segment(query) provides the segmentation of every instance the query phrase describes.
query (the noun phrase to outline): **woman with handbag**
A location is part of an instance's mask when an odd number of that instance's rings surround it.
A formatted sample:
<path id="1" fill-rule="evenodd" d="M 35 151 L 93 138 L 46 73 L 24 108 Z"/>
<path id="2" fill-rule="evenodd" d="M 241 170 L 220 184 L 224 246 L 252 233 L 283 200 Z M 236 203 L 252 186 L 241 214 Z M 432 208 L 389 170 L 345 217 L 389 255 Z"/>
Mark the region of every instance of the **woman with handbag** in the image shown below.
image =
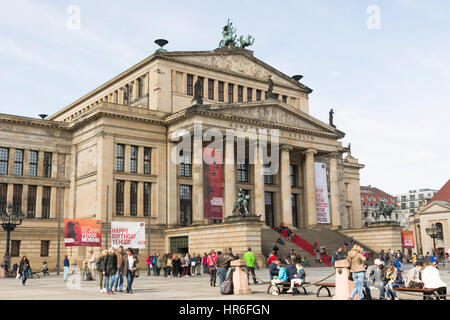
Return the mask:
<path id="1" fill-rule="evenodd" d="M 105 269 L 104 273 L 105 277 L 105 285 L 107 292 L 107 294 L 113 294 L 112 288 L 113 288 L 115 277 L 115 275 L 117 271 L 117 256 L 114 248 L 111 247 L 108 251 L 108 253 L 105 257 Z"/>
<path id="2" fill-rule="evenodd" d="M 23 256 L 20 262 L 18 270 L 18 274 L 17 275 L 19 280 L 20 276 L 22 279 L 22 285 L 25 286 L 28 274 L 28 269 L 30 268 L 30 264 L 29 261 L 26 256 Z"/>
<path id="3" fill-rule="evenodd" d="M 132 294 L 132 285 L 137 271 L 137 267 L 138 260 L 137 256 L 133 254 L 133 252 L 131 248 L 126 249 L 126 254 L 123 258 L 121 266 L 121 274 L 127 277 L 127 288 L 126 292 Z"/>
<path id="4" fill-rule="evenodd" d="M 216 283 L 217 269 L 216 264 L 217 260 L 217 256 L 215 250 L 212 249 L 209 255 L 207 260 L 208 268 L 210 276 L 210 286 L 214 286 L 214 288 Z"/>
<path id="5" fill-rule="evenodd" d="M 365 274 L 365 264 L 366 258 L 361 252 L 362 250 L 360 246 L 355 244 L 349 252 L 347 256 L 347 260 L 350 265 L 350 274 L 352 279 L 355 283 L 355 286 L 350 295 L 348 300 L 352 300 L 357 292 L 358 294 L 358 300 L 363 300 L 363 290 Z"/>

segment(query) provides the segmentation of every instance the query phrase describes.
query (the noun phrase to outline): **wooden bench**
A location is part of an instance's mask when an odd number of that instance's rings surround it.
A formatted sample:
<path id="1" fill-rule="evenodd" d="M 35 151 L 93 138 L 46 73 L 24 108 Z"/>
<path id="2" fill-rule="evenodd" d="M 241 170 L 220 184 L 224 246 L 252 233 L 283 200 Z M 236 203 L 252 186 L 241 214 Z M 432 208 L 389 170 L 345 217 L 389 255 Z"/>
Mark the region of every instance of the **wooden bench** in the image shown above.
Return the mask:
<path id="1" fill-rule="evenodd" d="M 286 293 L 290 289 L 291 283 L 290 281 L 286 282 L 282 282 L 275 285 L 277 286 L 273 286 L 271 282 L 266 282 L 269 286 L 266 293 L 271 294 L 276 288 L 279 293 Z M 300 285 L 300 287 L 297 283 L 294 287 L 293 293 L 292 294 L 294 295 L 298 293 L 300 294 L 301 293 L 300 288 L 303 289 L 303 295 L 307 295 L 306 287 L 305 289 L 302 285 L 310 284 L 310 282 L 305 282 Z"/>
<path id="2" fill-rule="evenodd" d="M 425 300 L 428 298 L 432 299 L 432 297 L 435 297 L 438 301 L 440 298 L 445 299 L 445 296 L 443 296 L 439 295 L 436 291 L 436 289 L 425 288 L 419 289 L 421 288 L 412 288 L 398 287 L 394 289 L 399 292 L 410 292 L 423 293 L 423 300 Z M 425 295 L 427 294 L 431 295 L 429 296 Z"/>
<path id="3" fill-rule="evenodd" d="M 316 283 L 315 286 L 319 288 L 316 295 L 318 298 L 320 294 L 320 292 L 323 288 L 324 289 L 327 291 L 328 295 L 328 297 L 330 297 L 332 296 L 330 291 L 329 288 L 333 287 L 333 288 L 337 285 L 334 283 Z"/>

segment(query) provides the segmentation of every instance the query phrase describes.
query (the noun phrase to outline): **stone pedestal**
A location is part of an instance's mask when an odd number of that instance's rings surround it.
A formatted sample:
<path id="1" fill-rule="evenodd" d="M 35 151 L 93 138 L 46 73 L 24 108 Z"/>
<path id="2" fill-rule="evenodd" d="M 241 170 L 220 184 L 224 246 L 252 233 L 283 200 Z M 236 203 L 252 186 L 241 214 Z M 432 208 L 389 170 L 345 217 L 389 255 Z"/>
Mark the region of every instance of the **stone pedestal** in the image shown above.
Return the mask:
<path id="1" fill-rule="evenodd" d="M 234 293 L 235 295 L 244 294 L 249 294 L 252 292 L 251 291 L 248 286 L 248 282 L 247 275 L 242 269 L 246 267 L 246 261 L 242 260 L 236 260 L 231 262 L 230 267 L 234 268 L 233 277 L 233 281 Z"/>
<path id="2" fill-rule="evenodd" d="M 336 274 L 336 281 L 335 294 L 332 300 L 346 300 L 349 296 L 354 285 L 353 281 L 348 281 L 349 271 L 349 264 L 347 260 L 340 260 L 335 262 Z"/>
<path id="3" fill-rule="evenodd" d="M 260 217 L 262 216 L 258 216 L 254 214 L 251 214 L 247 215 L 234 215 L 226 217 L 224 220 L 227 223 L 239 222 L 243 222 L 260 221 Z"/>
<path id="4" fill-rule="evenodd" d="M 4 266 L 2 266 L 4 265 L 0 266 L 0 279 L 1 279 L 5 278 L 6 274 Z"/>

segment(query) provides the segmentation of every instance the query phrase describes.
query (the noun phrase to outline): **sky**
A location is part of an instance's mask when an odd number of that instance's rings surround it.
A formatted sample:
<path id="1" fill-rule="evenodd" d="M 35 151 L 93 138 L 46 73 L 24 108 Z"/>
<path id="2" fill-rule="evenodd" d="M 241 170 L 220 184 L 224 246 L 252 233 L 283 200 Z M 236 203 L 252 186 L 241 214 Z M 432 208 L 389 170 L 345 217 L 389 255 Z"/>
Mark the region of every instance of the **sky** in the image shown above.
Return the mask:
<path id="1" fill-rule="evenodd" d="M 366 166 L 361 171 L 361 185 L 373 185 L 393 195 L 421 188 L 440 189 L 450 177 L 450 30 L 450 2 L 438 0 L 293 0 L 271 1 L 259 0 L 197 1 L 148 1 L 126 0 L 65 1 L 15 0 L 2 3 L 0 14 L 0 113 L 37 117 L 39 113 L 52 114 L 153 53 L 157 48 L 153 41 L 161 37 L 170 41 L 166 48 L 170 51 L 214 50 L 221 39 L 221 29 L 230 17 L 239 35 L 252 34 L 256 39 L 252 49 L 256 57 L 288 75 L 300 74 L 304 76 L 301 82 L 314 90 L 310 97 L 310 114 L 327 123 L 329 109 L 334 108 L 337 128 L 346 133 L 343 144 L 351 143 L 352 155 Z"/>

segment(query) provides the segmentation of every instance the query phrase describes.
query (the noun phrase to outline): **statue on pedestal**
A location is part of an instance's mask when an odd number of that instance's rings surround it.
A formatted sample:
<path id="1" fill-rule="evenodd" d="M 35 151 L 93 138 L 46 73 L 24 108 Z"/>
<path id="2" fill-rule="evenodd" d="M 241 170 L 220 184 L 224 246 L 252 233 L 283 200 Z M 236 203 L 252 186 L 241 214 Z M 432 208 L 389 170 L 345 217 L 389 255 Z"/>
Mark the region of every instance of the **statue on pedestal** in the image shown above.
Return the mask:
<path id="1" fill-rule="evenodd" d="M 246 194 L 241 188 L 238 191 L 237 200 L 234 204 L 233 209 L 233 216 L 247 216 L 251 214 L 248 211 L 248 206 L 250 199 L 250 195 Z"/>
<path id="2" fill-rule="evenodd" d="M 203 81 L 199 78 L 198 78 L 194 86 L 194 96 L 191 102 L 197 101 L 196 102 L 197 105 L 202 105 L 203 103 Z"/>

